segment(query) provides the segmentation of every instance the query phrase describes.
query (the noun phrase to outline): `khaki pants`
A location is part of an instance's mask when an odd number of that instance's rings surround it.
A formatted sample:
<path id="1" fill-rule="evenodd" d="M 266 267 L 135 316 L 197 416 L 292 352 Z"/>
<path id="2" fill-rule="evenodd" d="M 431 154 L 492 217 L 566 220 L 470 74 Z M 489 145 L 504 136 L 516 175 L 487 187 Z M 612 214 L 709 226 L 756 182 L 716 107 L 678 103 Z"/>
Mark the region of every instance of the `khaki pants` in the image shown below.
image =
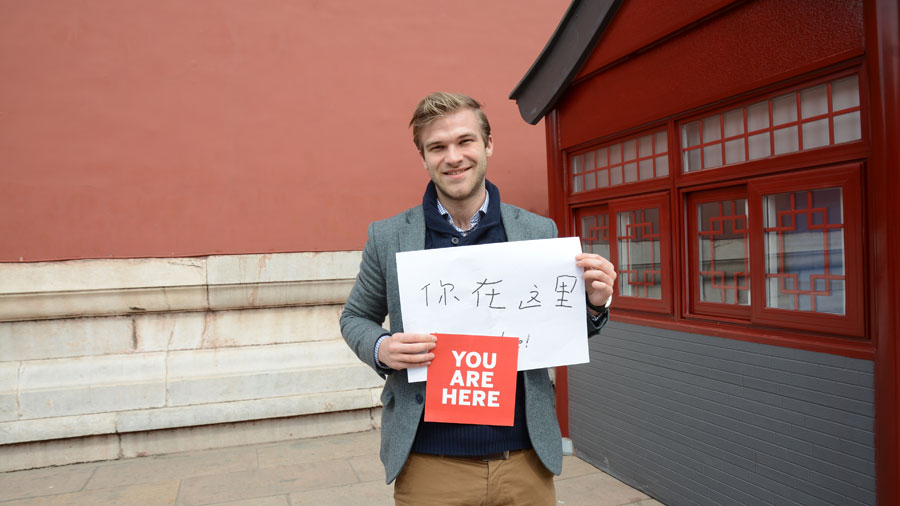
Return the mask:
<path id="1" fill-rule="evenodd" d="M 534 450 L 510 452 L 509 458 L 505 460 L 482 461 L 474 459 L 411 453 L 403 469 L 395 482 L 394 497 L 397 506 L 556 506 L 556 501 L 553 474 L 544 467 Z"/>

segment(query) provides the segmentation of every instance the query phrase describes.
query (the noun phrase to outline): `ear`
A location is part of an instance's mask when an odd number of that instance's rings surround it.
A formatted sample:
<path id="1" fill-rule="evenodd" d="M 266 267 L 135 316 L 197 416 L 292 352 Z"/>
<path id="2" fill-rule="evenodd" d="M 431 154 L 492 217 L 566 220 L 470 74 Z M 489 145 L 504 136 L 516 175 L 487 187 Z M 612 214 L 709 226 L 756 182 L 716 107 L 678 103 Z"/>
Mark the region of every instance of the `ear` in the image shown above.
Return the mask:
<path id="1" fill-rule="evenodd" d="M 490 134 L 487 139 L 487 141 L 485 145 L 486 156 L 488 157 L 492 156 L 493 150 L 493 142 L 492 137 Z"/>

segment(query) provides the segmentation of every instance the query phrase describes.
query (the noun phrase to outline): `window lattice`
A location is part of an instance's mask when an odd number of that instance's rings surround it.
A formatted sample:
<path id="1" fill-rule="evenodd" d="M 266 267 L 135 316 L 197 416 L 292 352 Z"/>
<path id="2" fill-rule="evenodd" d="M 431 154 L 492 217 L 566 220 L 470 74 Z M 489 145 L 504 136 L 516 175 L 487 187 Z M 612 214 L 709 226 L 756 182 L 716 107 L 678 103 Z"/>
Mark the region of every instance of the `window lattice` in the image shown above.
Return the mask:
<path id="1" fill-rule="evenodd" d="M 669 175 L 668 156 L 668 143 L 666 130 L 636 137 L 612 144 L 605 145 L 595 150 L 573 156 L 571 160 L 572 173 L 571 184 L 571 193 L 577 193 L 661 177 Z"/>
<path id="2" fill-rule="evenodd" d="M 684 172 L 692 172 L 857 140 L 862 138 L 858 76 L 852 75 L 725 112 L 716 114 L 685 124 L 681 127 L 683 166 Z"/>

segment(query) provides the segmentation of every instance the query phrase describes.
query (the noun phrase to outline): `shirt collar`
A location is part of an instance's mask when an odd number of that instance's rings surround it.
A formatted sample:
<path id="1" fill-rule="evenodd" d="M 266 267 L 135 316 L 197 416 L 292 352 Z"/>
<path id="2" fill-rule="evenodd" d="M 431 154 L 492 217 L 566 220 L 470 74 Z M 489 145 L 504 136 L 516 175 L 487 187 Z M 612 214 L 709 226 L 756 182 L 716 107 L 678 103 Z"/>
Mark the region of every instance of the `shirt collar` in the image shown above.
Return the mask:
<path id="1" fill-rule="evenodd" d="M 470 219 L 470 229 L 464 231 L 456 226 L 451 215 L 442 204 L 438 198 L 437 201 L 437 207 L 438 211 L 453 227 L 456 231 L 465 236 L 478 225 L 482 217 L 487 214 L 488 206 L 490 197 L 488 192 L 485 189 L 485 198 L 482 205 Z"/>

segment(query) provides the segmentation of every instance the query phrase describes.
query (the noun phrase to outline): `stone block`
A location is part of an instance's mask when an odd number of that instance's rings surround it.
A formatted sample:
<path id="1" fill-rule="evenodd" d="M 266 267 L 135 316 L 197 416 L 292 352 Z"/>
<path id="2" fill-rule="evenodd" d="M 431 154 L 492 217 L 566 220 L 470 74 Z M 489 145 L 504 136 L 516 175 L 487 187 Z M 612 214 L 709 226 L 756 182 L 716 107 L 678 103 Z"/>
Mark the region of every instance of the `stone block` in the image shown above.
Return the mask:
<path id="1" fill-rule="evenodd" d="M 111 460 L 119 458 L 119 442 L 117 434 L 108 435 L 7 445 L 0 446 L 0 472 L 59 466 L 77 463 Z"/>
<path id="2" fill-rule="evenodd" d="M 132 457 L 163 454 L 273 442 L 328 435 L 367 431 L 373 429 L 370 410 L 356 410 L 352 411 L 329 413 L 228 424 L 189 427 L 178 429 L 121 434 L 122 457 Z"/>
<path id="3" fill-rule="evenodd" d="M 65 416 L 58 417 L 0 422 L 0 444 L 8 444 L 76 437 L 92 435 L 111 434 L 115 432 L 116 414 L 110 412 L 87 415 Z"/>
<path id="4" fill-rule="evenodd" d="M 19 382 L 19 410 L 23 419 L 107 412 L 163 406 L 165 402 L 165 353 L 147 353 L 127 355 L 111 355 L 25 362 L 22 363 Z"/>
<path id="5" fill-rule="evenodd" d="M 168 313 L 136 316 L 134 320 L 135 334 L 135 345 L 136 351 L 146 352 L 157 351 L 197 349 L 202 346 L 209 318 L 212 318 L 212 314 L 207 312 L 178 312 L 176 313 Z"/>
<path id="6" fill-rule="evenodd" d="M 226 348 L 170 352 L 167 359 L 168 377 L 171 382 L 189 378 L 220 377 L 322 366 L 361 363 L 342 340 L 333 339 L 329 341 Z"/>
<path id="7" fill-rule="evenodd" d="M 18 375 L 20 364 L 19 362 L 0 362 L 0 421 L 6 421 L 18 419 L 18 402 L 17 398 L 18 384 Z"/>
<path id="8" fill-rule="evenodd" d="M 288 343 L 312 341 L 332 340 L 341 336 L 339 325 L 341 305 L 317 305 L 317 306 L 228 311 L 219 311 L 212 313 L 210 325 L 203 340 L 204 347 L 211 348 Z"/>
<path id="9" fill-rule="evenodd" d="M 213 256 L 207 259 L 208 283 L 212 285 L 245 284 L 298 281 L 334 280 L 355 278 L 361 259 L 361 251 L 341 252 L 314 252 Z"/>
<path id="10" fill-rule="evenodd" d="M 121 412 L 117 414 L 117 431 L 121 433 L 246 421 L 331 412 L 373 408 L 369 389 L 333 392 L 317 392 L 312 394 L 216 403 Z"/>
<path id="11" fill-rule="evenodd" d="M 24 263 L 0 263 L 0 294 L 105 290 L 154 287 L 206 285 L 206 259 L 200 258 L 143 258 L 141 259 L 106 259 Z"/>
<path id="12" fill-rule="evenodd" d="M 38 360 L 55 358 L 124 353 L 131 352 L 133 344 L 133 330 L 131 318 L 125 317 L 63 319 L 40 321 L 0 322 L 0 355 L 4 360 Z"/>
<path id="13" fill-rule="evenodd" d="M 178 406 L 299 395 L 355 389 L 364 389 L 378 386 L 383 383 L 380 377 L 363 363 L 314 368 L 309 367 L 283 370 L 245 372 L 241 374 L 223 375 L 218 377 L 202 376 L 190 378 L 170 379 L 168 394 L 168 406 Z"/>

